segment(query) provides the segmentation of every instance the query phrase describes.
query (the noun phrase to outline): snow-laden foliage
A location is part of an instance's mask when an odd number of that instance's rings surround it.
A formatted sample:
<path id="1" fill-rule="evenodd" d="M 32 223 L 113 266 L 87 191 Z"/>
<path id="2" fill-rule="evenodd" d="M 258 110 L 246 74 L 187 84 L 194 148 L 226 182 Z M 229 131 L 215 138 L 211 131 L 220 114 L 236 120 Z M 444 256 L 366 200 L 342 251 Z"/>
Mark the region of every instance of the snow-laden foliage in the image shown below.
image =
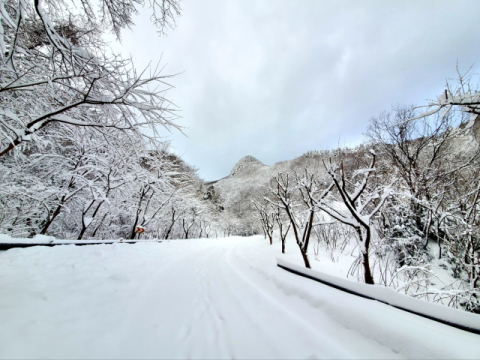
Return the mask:
<path id="1" fill-rule="evenodd" d="M 37 234 L 48 234 L 63 238 L 81 239 L 90 238 L 135 238 L 137 225 L 147 229 L 143 237 L 160 237 L 167 236 L 164 230 L 173 208 L 177 213 L 176 220 L 190 221 L 190 236 L 200 234 L 200 218 L 191 216 L 192 211 L 203 214 L 202 229 L 213 220 L 208 202 L 199 200 L 200 194 L 197 190 L 199 180 L 195 171 L 169 152 L 167 144 L 162 149 L 150 150 L 140 136 L 136 138 L 120 133 L 105 140 L 105 132 L 114 131 L 106 128 L 102 134 L 90 128 L 74 128 L 58 123 L 54 132 L 42 134 L 43 144 L 32 143 L 28 155 L 19 152 L 14 156 L 5 156 L 0 163 L 1 175 L 0 200 L 1 208 L 0 226 L 2 232 L 17 236 L 33 236 Z M 173 227 L 168 236 L 187 237 L 180 230 Z"/>
<path id="2" fill-rule="evenodd" d="M 428 104 L 417 108 L 424 110 L 419 114 L 411 118 L 414 119 L 425 118 L 437 113 L 442 118 L 454 112 L 462 112 L 469 115 L 468 128 L 472 127 L 478 115 L 480 115 L 480 93 L 478 85 L 478 74 L 472 74 L 469 69 L 463 74 L 457 64 L 457 79 L 450 80 L 446 82 L 446 88 L 444 92 L 437 96 L 435 100 L 430 100 Z"/>
<path id="3" fill-rule="evenodd" d="M 200 180 L 193 169 L 168 150 L 169 145 L 160 136 L 160 131 L 178 129 L 176 107 L 165 96 L 170 87 L 161 67 L 154 67 L 138 73 L 130 60 L 110 53 L 103 42 L 102 33 L 106 30 L 112 31 L 119 38 L 122 29 L 133 25 L 132 18 L 143 1 L 37 0 L 0 0 L 0 231 L 15 236 L 33 237 L 37 234 L 47 234 L 69 239 L 103 238 L 174 237 L 210 236 L 216 215 L 207 202 L 201 201 Z M 149 1 L 153 21 L 162 33 L 175 26 L 175 17 L 180 14 L 179 0 Z M 138 227 L 146 230 L 143 234 L 137 234 Z"/>
<path id="4" fill-rule="evenodd" d="M 161 68 L 148 69 L 141 73 L 137 73 L 130 59 L 124 59 L 117 55 L 109 55 L 101 39 L 102 27 L 108 26 L 118 35 L 123 27 L 131 25 L 131 17 L 135 12 L 136 1 L 124 1 L 120 2 L 100 1 L 100 11 L 94 12 L 94 4 L 89 1 L 52 1 L 1 0 L 0 43 L 1 47 L 0 62 L 0 157 L 28 142 L 39 140 L 37 133 L 44 128 L 52 128 L 52 123 L 62 123 L 77 127 L 93 127 L 102 131 L 108 128 L 131 133 L 149 133 L 153 142 L 161 126 L 170 129 L 179 127 L 175 123 L 175 107 L 163 96 L 170 86 L 165 81 L 167 76 L 161 75 Z M 175 1 L 169 0 L 159 4 L 153 2 L 153 9 L 162 8 L 167 16 L 170 5 L 176 5 Z"/>
<path id="5" fill-rule="evenodd" d="M 250 191 L 259 201 L 264 198 L 280 211 L 291 226 L 306 267 L 310 267 L 308 244 L 313 233 L 313 254 L 317 260 L 321 251 L 327 251 L 332 262 L 338 261 L 338 254 L 349 248 L 352 255 L 358 254 L 347 273 L 367 282 L 391 286 L 408 295 L 475 312 L 480 312 L 480 180 L 479 119 L 470 117 L 476 108 L 460 107 L 456 110 L 420 114 L 415 107 L 398 107 L 372 118 L 366 134 L 370 141 L 354 149 L 339 149 L 332 151 L 311 151 L 296 159 L 275 164 L 270 167 L 253 170 L 257 183 L 262 183 L 261 176 L 270 175 L 270 193 L 265 196 L 260 192 Z M 269 222 L 264 216 L 259 218 L 266 234 L 273 231 L 268 228 Z M 357 244 L 353 251 L 349 246 L 351 240 Z M 269 183 L 263 179 L 262 189 Z M 367 158 L 371 159 L 369 164 L 364 163 Z"/>
<path id="6" fill-rule="evenodd" d="M 371 120 L 367 135 L 399 179 L 396 200 L 386 211 L 382 212 L 383 221 L 379 222 L 378 230 L 385 240 L 377 249 L 385 260 L 392 251 L 397 262 L 389 263 L 394 267 L 387 271 L 388 265 L 384 265 L 384 274 L 389 273 L 394 277 L 386 283 L 395 283 L 397 275 L 413 286 L 402 288 L 415 297 L 428 297 L 438 300 L 447 299 L 456 306 L 461 305 L 472 311 L 479 311 L 480 265 L 480 246 L 478 232 L 480 227 L 479 206 L 480 179 L 477 172 L 480 167 L 478 136 L 473 131 L 479 124 L 470 126 L 472 109 L 461 107 L 456 111 L 426 113 L 419 115 L 413 107 L 396 107 L 390 112 L 386 112 Z M 448 260 L 452 269 L 459 281 L 455 284 L 445 284 L 441 291 L 433 292 L 428 287 L 434 273 L 431 267 L 431 258 Z M 432 242 L 436 242 L 436 253 L 432 255 Z"/>

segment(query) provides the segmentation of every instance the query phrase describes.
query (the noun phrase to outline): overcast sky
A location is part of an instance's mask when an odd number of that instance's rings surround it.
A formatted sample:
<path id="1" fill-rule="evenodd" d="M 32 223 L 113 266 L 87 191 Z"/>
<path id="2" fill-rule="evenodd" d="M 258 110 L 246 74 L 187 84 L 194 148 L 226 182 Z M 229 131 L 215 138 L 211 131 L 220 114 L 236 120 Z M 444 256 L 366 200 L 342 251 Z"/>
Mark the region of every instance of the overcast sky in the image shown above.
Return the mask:
<path id="1" fill-rule="evenodd" d="M 480 44 L 480 1 L 306 1 L 187 0 L 182 2 L 182 16 L 177 19 L 177 28 L 160 38 L 149 20 L 150 13 L 146 8 L 135 20 L 136 26 L 122 33 L 122 43 L 113 46 L 133 58 L 138 70 L 144 67 L 151 61 L 156 64 L 161 56 L 165 74 L 182 73 L 169 81 L 176 87 L 167 94 L 181 109 L 179 124 L 185 127 L 186 137 L 178 133 L 170 135 L 174 149 L 189 163 L 197 167 L 202 178 L 212 180 L 226 176 L 241 157 L 251 155 L 268 165 L 296 157 L 309 150 L 335 148 L 338 144 L 352 146 L 361 143 L 368 120 L 394 104 L 423 104 L 443 91 L 446 78 L 455 77 L 457 60 L 462 71 L 474 65 L 473 72 L 478 71 Z"/>

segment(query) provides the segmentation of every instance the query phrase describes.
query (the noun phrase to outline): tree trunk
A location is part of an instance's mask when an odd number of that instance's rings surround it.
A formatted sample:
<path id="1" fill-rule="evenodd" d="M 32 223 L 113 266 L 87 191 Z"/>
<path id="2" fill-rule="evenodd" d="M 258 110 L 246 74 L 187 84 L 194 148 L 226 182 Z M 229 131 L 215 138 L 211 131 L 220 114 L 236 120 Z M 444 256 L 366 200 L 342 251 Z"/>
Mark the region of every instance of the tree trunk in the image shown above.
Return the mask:
<path id="1" fill-rule="evenodd" d="M 365 230 L 365 237 L 364 248 L 362 256 L 363 257 L 364 275 L 364 279 L 366 284 L 374 284 L 374 281 L 369 264 L 369 253 L 368 255 L 369 249 L 370 237 L 371 235 L 370 228 L 366 227 Z M 363 242 L 363 236 L 362 231 L 360 228 L 356 228 L 357 233 L 361 242 Z"/>
<path id="2" fill-rule="evenodd" d="M 175 216 L 176 211 L 173 209 L 173 205 L 172 208 L 172 216 L 171 225 L 169 227 L 168 231 L 166 232 L 165 239 L 169 239 L 168 238 L 174 225 L 176 221 Z"/>
<path id="3" fill-rule="evenodd" d="M 368 284 L 374 284 L 374 280 L 370 270 L 369 261 L 368 251 L 367 251 L 363 253 L 363 259 L 364 273 L 365 283 Z"/>
<path id="4" fill-rule="evenodd" d="M 170 226 L 165 235 L 165 239 L 168 239 L 169 236 L 173 227 L 174 223 L 172 222 Z"/>
<path id="5" fill-rule="evenodd" d="M 2 151 L 0 153 L 0 157 L 1 157 L 6 154 L 21 142 L 17 141 L 19 140 L 15 140 L 14 143 L 10 143 L 8 147 L 7 147 Z"/>
<path id="6" fill-rule="evenodd" d="M 442 255 L 442 250 L 440 242 L 440 239 L 437 235 L 437 242 L 439 251 L 438 255 L 438 259 L 441 259 Z"/>
<path id="7" fill-rule="evenodd" d="M 311 268 L 308 258 L 308 256 L 306 252 L 304 252 L 301 248 L 301 252 L 305 265 L 306 268 Z"/>
<path id="8" fill-rule="evenodd" d="M 129 239 L 133 240 L 135 238 L 136 234 L 136 232 L 135 232 L 138 222 L 139 218 L 139 214 L 137 213 L 135 221 L 133 225 L 131 233 L 129 237 Z"/>
<path id="9" fill-rule="evenodd" d="M 83 221 L 82 223 L 82 228 L 77 239 L 77 240 L 81 240 L 87 228 L 84 223 Z"/>
<path id="10" fill-rule="evenodd" d="M 93 238 L 95 237 L 97 232 L 101 226 L 103 222 L 107 215 L 107 213 L 105 213 L 102 219 L 99 224 L 94 231 L 92 235 L 92 239 Z"/>
<path id="11" fill-rule="evenodd" d="M 307 226 L 305 230 L 305 235 L 303 243 L 304 244 L 304 248 L 305 254 L 308 250 L 310 234 L 311 236 L 311 230 L 313 226 L 313 223 L 314 213 L 312 210 L 310 213 L 309 221 L 306 226 Z"/>
<path id="12" fill-rule="evenodd" d="M 59 205 L 58 206 L 50 219 L 45 225 L 40 233 L 41 235 L 45 235 L 49 227 L 54 220 L 59 214 L 61 210 L 62 206 L 64 202 L 62 198 L 61 204 Z"/>
<path id="13" fill-rule="evenodd" d="M 86 225 L 84 221 L 84 215 L 86 215 L 86 211 L 82 216 L 82 228 L 77 240 L 81 240 L 86 230 L 89 225 Z M 104 201 L 101 201 L 95 210 L 92 215 L 91 222 L 95 218 L 100 208 Z M 90 205 L 87 209 L 87 213 L 89 209 L 94 203 L 94 200 L 93 199 Z M 107 191 L 106 196 L 108 196 L 109 191 Z M 92 236 L 93 237 L 96 232 L 96 229 L 94 233 Z"/>

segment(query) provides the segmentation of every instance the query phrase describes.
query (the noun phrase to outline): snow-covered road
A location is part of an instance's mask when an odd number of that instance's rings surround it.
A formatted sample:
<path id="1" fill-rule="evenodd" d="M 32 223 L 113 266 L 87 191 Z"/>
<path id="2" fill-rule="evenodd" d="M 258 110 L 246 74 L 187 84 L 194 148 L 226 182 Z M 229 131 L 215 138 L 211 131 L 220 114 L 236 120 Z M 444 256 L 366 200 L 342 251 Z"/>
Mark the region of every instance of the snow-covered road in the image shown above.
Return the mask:
<path id="1" fill-rule="evenodd" d="M 279 255 L 280 246 L 270 247 L 262 237 L 209 240 L 193 240 L 131 245 L 121 244 L 77 247 L 73 246 L 41 247 L 9 250 L 0 254 L 0 358 L 290 358 L 480 358 L 480 336 L 461 331 L 399 310 L 377 302 L 353 296 L 287 272 L 276 266 L 275 256 Z M 292 254 L 299 250 L 289 247 Z"/>

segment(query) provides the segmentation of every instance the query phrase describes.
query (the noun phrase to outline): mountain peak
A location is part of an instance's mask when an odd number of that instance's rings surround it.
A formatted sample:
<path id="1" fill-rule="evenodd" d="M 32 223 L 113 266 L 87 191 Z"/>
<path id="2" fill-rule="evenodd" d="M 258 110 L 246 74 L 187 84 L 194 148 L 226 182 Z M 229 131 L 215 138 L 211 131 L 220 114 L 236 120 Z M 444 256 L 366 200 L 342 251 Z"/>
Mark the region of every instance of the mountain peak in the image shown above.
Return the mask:
<path id="1" fill-rule="evenodd" d="M 247 155 L 238 161 L 237 163 L 232 169 L 229 176 L 233 176 L 249 168 L 259 166 L 264 166 L 264 164 L 253 156 Z"/>

